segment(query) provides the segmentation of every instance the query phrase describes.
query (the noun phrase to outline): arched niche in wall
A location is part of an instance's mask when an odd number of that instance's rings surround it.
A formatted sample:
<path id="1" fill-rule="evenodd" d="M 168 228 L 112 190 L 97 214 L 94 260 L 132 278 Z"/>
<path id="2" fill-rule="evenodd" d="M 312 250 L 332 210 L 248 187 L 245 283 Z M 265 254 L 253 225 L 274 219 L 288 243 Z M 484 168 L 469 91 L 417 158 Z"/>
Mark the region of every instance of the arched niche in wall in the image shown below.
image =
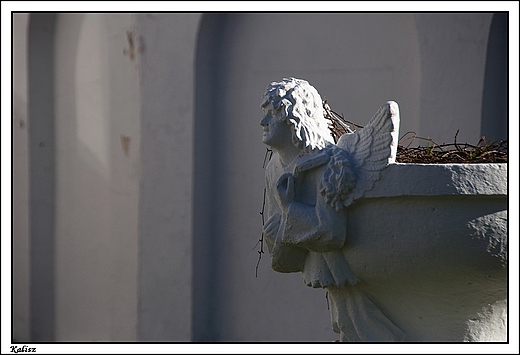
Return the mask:
<path id="1" fill-rule="evenodd" d="M 508 50 L 508 13 L 495 13 L 492 18 L 489 34 L 487 48 L 482 107 L 481 135 L 486 137 L 486 141 L 498 141 L 502 139 L 507 139 L 508 113 L 507 105 L 508 101 L 508 60 L 507 56 Z"/>
<path id="2" fill-rule="evenodd" d="M 419 39 L 421 68 L 420 107 L 420 128 L 417 133 L 421 136 L 431 138 L 439 144 L 452 142 L 458 129 L 457 141 L 476 144 L 480 137 L 480 129 L 486 56 L 486 46 L 492 14 L 486 13 L 419 13 L 414 15 Z M 403 115 L 402 120 L 406 119 Z"/>
<path id="3" fill-rule="evenodd" d="M 111 213 L 109 184 L 111 163 L 108 154 L 109 117 L 107 102 L 111 99 L 106 86 L 110 76 L 107 70 L 107 33 L 102 14 L 58 14 L 56 37 L 56 85 L 56 204 L 55 258 L 56 294 L 56 340 L 80 341 L 88 339 L 97 340 L 109 340 L 108 322 L 103 322 L 103 318 L 109 316 L 106 297 L 113 290 L 107 287 L 103 290 L 100 284 L 109 285 L 105 280 L 110 271 L 107 244 L 111 237 L 109 229 Z"/>
<path id="4" fill-rule="evenodd" d="M 136 49 L 131 46 L 135 41 L 133 14 L 66 13 L 58 15 L 56 30 L 55 68 L 56 148 L 55 286 L 56 300 L 55 318 L 56 339 L 60 341 L 135 341 L 135 326 L 137 307 L 137 245 L 139 166 L 139 137 L 140 114 L 139 80 L 135 56 Z"/>
<path id="5" fill-rule="evenodd" d="M 30 251 L 30 313 L 31 341 L 135 340 L 135 327 L 132 323 L 136 313 L 137 235 L 139 124 L 138 74 L 135 62 L 123 51 L 128 44 L 126 31 L 132 29 L 131 14 L 31 14 L 29 19 L 28 58 L 29 113 L 28 124 L 29 139 Z M 132 137 L 132 144 L 123 145 L 123 138 Z"/>
<path id="6" fill-rule="evenodd" d="M 366 124 L 382 103 L 393 99 L 401 105 L 403 131 L 417 130 L 419 117 L 420 73 L 419 47 L 413 14 L 205 14 L 201 21 L 197 51 L 196 84 L 194 215 L 194 332 L 196 341 L 333 341 L 324 292 L 303 287 L 300 274 L 281 275 L 271 271 L 268 255 L 261 260 L 257 279 L 254 271 L 259 256 L 254 248 L 260 236 L 261 226 L 260 212 L 264 185 L 263 161 L 266 147 L 261 143 L 260 110 L 259 105 L 260 97 L 269 83 L 289 75 L 309 80 L 336 111 L 344 113 L 347 119 L 362 124 Z M 253 306 L 259 302 L 269 304 L 268 309 Z"/>

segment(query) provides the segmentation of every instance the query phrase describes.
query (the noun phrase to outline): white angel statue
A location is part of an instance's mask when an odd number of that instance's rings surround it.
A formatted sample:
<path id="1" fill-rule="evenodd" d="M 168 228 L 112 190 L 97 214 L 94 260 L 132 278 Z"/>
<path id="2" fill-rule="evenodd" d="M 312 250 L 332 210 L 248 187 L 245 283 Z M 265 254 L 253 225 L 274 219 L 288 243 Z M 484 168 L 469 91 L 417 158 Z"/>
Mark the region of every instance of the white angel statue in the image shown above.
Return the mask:
<path id="1" fill-rule="evenodd" d="M 285 78 L 269 85 L 262 97 L 261 105 L 264 115 L 260 123 L 263 128 L 263 143 L 272 149 L 273 155 L 266 167 L 266 222 L 263 227 L 263 235 L 269 250 L 272 268 L 276 271 L 285 273 L 302 272 L 304 281 L 310 287 L 326 289 L 331 303 L 330 311 L 333 330 L 340 335 L 340 341 L 370 341 L 379 342 L 403 340 L 405 335 L 358 286 L 361 282 L 350 267 L 342 251 L 350 247 L 346 241 L 349 229 L 346 221 L 347 207 L 374 187 L 384 168 L 395 161 L 397 147 L 399 120 L 398 106 L 392 100 L 383 105 L 365 127 L 357 132 L 344 134 L 335 145 L 325 117 L 321 98 L 316 89 L 303 79 Z"/>

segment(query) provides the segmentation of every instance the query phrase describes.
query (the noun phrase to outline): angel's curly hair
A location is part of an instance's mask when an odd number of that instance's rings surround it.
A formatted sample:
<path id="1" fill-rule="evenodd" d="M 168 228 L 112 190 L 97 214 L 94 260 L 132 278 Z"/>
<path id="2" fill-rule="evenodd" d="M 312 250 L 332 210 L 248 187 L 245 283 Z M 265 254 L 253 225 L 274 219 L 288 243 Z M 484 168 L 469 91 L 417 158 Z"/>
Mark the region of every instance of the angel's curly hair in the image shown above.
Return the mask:
<path id="1" fill-rule="evenodd" d="M 292 127 L 292 142 L 297 148 L 306 153 L 316 150 L 320 150 L 334 143 L 331 133 L 328 127 L 328 122 L 324 115 L 322 99 L 316 89 L 304 80 L 290 77 L 284 78 L 278 82 L 272 82 L 266 89 L 262 97 L 261 105 L 262 109 L 272 102 L 274 108 L 282 112 L 282 119 L 289 123 Z"/>

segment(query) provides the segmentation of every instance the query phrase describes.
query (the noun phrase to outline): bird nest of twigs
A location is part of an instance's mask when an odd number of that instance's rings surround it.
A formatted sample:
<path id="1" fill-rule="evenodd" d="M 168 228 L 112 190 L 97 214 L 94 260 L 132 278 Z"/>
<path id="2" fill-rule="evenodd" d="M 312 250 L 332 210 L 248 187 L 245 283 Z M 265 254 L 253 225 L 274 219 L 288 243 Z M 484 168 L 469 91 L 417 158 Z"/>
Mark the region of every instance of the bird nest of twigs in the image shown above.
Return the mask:
<path id="1" fill-rule="evenodd" d="M 459 163 L 465 164 L 476 163 L 507 163 L 508 144 L 506 139 L 499 142 L 486 142 L 484 135 L 476 145 L 465 143 L 457 143 L 458 129 L 455 134 L 453 143 L 445 144 L 438 144 L 430 138 L 419 137 L 415 132 L 407 132 L 399 139 L 397 151 L 396 162 L 403 163 L 436 164 Z M 341 135 L 348 133 L 353 133 L 357 130 L 363 128 L 363 126 L 349 121 L 331 109 L 325 100 L 323 104 L 325 112 L 325 116 L 329 121 L 329 127 L 336 143 Z M 423 146 L 411 147 L 415 142 L 425 142 Z"/>

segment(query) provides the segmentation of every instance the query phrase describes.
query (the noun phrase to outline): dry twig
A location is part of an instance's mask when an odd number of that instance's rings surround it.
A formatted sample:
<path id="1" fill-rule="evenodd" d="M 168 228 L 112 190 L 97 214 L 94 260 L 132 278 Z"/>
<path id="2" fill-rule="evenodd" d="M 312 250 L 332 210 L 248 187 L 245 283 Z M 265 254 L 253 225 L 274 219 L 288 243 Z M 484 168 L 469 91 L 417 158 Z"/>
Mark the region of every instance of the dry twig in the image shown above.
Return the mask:
<path id="1" fill-rule="evenodd" d="M 420 137 L 414 132 L 408 131 L 399 139 L 396 160 L 399 163 L 437 164 L 456 163 L 470 164 L 473 163 L 507 163 L 507 159 L 508 145 L 507 140 L 487 143 L 485 137 L 481 137 L 477 145 L 472 145 L 468 143 L 462 144 L 457 142 L 459 131 L 458 129 L 454 138 L 454 142 L 450 144 L 438 144 L 430 138 Z M 326 100 L 322 103 L 325 111 L 325 117 L 330 121 L 329 127 L 336 143 L 340 136 L 346 133 L 353 133 L 358 129 L 363 128 L 363 126 L 347 121 L 343 116 L 331 110 Z M 425 146 L 410 147 L 417 140 L 425 142 Z"/>

